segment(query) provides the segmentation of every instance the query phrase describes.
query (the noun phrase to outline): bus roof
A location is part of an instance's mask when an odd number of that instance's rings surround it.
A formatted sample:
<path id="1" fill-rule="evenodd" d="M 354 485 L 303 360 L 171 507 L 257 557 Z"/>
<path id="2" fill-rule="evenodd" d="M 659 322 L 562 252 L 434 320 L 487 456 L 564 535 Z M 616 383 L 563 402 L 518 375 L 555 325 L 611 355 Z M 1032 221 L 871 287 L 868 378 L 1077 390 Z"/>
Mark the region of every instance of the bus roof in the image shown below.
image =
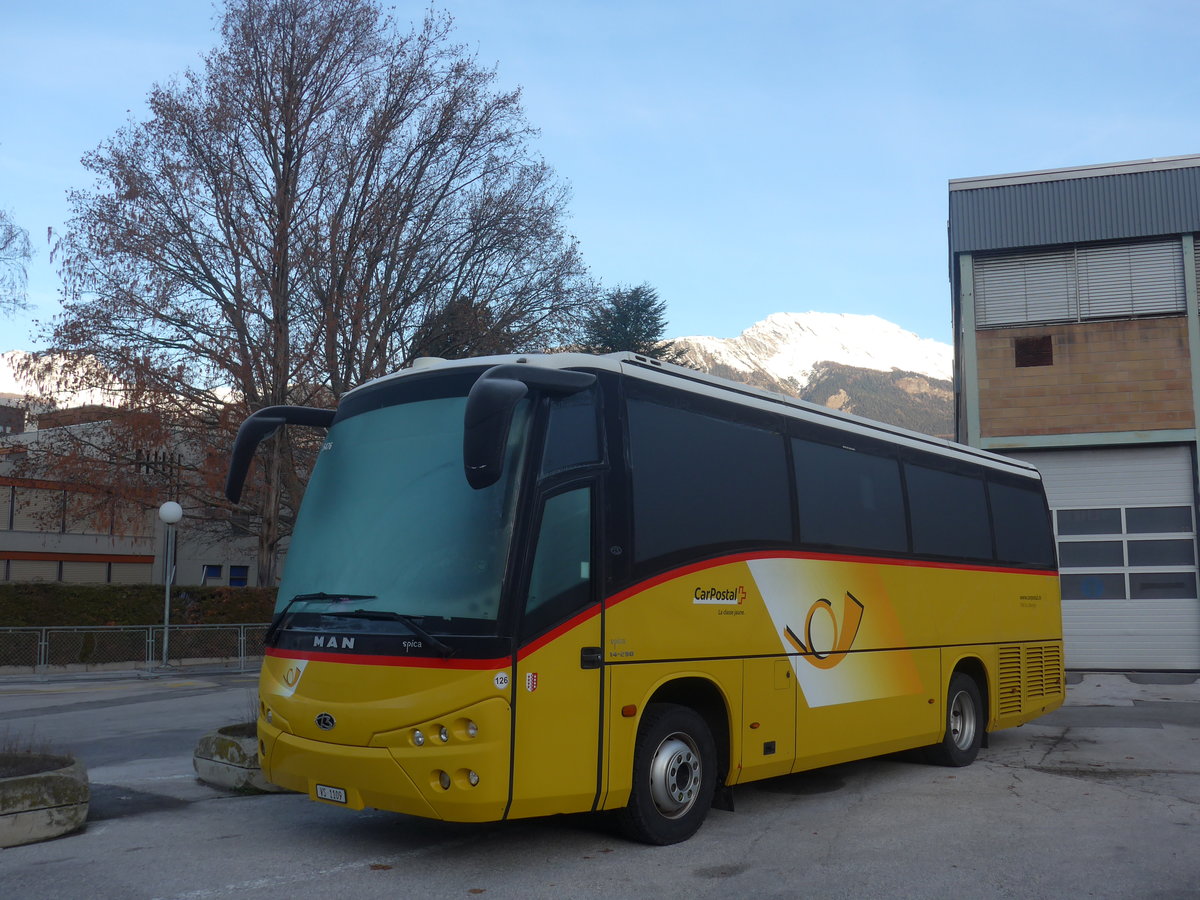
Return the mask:
<path id="1" fill-rule="evenodd" d="M 815 422 L 851 433 L 867 436 L 1037 478 L 1041 477 L 1036 467 L 1026 462 L 911 430 L 832 409 L 807 401 L 773 392 L 630 352 L 619 352 L 600 356 L 578 353 L 500 355 L 451 360 L 436 358 L 418 358 L 411 366 L 353 389 L 347 396 L 365 387 L 435 369 L 453 369 L 518 363 L 560 369 L 583 369 L 613 372 L 691 392 Z"/>

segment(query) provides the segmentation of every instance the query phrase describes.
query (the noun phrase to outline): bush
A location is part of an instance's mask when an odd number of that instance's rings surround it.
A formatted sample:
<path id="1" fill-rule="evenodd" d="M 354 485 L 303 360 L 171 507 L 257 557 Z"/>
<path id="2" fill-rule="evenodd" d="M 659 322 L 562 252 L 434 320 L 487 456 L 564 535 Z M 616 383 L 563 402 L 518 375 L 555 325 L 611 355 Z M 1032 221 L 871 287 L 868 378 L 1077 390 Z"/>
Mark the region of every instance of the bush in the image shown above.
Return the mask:
<path id="1" fill-rule="evenodd" d="M 164 589 L 162 585 L 77 585 L 52 582 L 0 583 L 0 627 L 28 627 L 162 624 Z M 276 592 L 273 588 L 243 588 L 185 586 L 172 588 L 171 624 L 216 624 L 269 622 L 271 618 Z"/>

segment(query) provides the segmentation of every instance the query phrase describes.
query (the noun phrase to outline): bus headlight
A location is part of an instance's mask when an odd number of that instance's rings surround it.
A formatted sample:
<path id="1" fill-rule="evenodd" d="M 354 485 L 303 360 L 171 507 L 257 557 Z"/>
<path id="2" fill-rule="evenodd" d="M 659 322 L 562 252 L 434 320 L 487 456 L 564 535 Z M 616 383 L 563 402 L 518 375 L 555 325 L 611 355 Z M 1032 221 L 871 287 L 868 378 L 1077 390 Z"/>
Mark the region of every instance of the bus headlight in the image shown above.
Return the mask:
<path id="1" fill-rule="evenodd" d="M 474 721 L 468 720 L 466 726 L 466 733 L 469 738 L 475 738 L 478 733 L 478 726 Z"/>
<path id="2" fill-rule="evenodd" d="M 478 773 L 473 770 L 469 770 L 467 776 L 469 784 L 473 787 L 478 785 L 479 781 L 479 777 Z"/>
<path id="3" fill-rule="evenodd" d="M 445 726 L 440 726 L 438 735 L 441 742 L 445 743 L 448 742 L 449 736 L 449 732 Z"/>
<path id="4" fill-rule="evenodd" d="M 412 740 L 415 745 L 419 747 L 424 745 L 425 741 L 425 735 L 418 729 L 413 731 L 412 736 Z"/>

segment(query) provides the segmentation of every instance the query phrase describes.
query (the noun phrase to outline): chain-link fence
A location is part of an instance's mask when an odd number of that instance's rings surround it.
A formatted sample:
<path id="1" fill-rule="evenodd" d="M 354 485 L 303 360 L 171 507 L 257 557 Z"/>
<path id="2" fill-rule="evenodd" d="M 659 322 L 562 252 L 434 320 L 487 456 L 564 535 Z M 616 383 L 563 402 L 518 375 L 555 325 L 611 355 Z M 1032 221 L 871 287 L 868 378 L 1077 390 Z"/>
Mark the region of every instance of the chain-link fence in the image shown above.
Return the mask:
<path id="1" fill-rule="evenodd" d="M 163 665 L 164 628 L 160 626 L 125 626 L 0 628 L 0 674 L 10 674 L 137 670 L 150 670 Z M 222 669 L 241 672 L 257 668 L 261 661 L 267 624 L 227 624 L 223 625 L 172 625 L 166 635 L 168 664 L 174 667 Z"/>

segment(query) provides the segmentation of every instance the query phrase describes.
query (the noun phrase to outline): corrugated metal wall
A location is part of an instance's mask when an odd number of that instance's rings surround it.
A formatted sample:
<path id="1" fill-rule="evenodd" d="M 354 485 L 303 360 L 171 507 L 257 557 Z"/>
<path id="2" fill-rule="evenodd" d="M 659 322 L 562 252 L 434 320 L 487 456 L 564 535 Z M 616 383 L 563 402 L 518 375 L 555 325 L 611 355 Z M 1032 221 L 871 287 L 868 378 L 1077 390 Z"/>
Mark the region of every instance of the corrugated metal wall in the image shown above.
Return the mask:
<path id="1" fill-rule="evenodd" d="M 1200 231 L 1200 167 L 1193 167 L 949 191 L 950 251 L 954 253 L 1099 241 Z"/>

